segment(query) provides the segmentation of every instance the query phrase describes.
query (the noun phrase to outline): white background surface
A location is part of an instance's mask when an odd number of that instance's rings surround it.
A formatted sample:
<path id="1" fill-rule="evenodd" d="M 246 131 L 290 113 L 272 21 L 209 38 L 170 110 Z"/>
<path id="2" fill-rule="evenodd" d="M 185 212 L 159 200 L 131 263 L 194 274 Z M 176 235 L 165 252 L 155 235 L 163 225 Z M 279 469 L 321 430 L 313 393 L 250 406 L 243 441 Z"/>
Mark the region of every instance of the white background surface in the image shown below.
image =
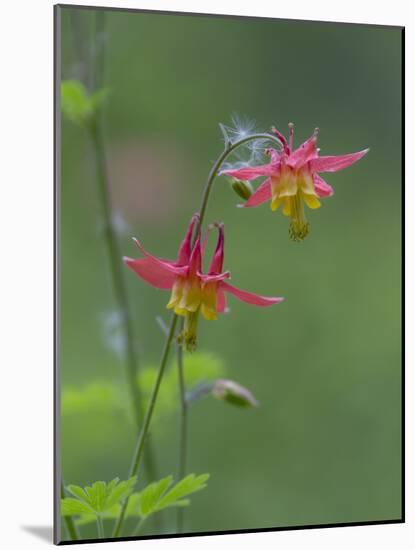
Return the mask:
<path id="1" fill-rule="evenodd" d="M 7 0 L 2 2 L 0 21 L 0 113 L 0 239 L 1 243 L 0 284 L 0 367 L 1 371 L 0 494 L 0 545 L 8 550 L 46 547 L 47 542 L 26 531 L 24 526 L 52 526 L 52 417 L 53 273 L 52 269 L 53 237 L 52 105 L 53 101 L 52 74 L 52 48 L 53 0 Z M 413 250 L 414 234 L 413 209 L 414 201 L 414 83 L 415 21 L 410 8 L 413 2 L 367 0 L 340 2 L 317 0 L 297 0 L 293 2 L 279 2 L 275 0 L 218 0 L 88 1 L 77 0 L 79 4 L 249 15 L 303 19 L 405 25 L 407 38 L 407 190 L 406 207 L 408 220 L 407 245 L 407 336 L 413 335 L 414 297 L 411 283 L 415 278 Z M 252 547 L 288 549 L 412 548 L 411 537 L 415 539 L 414 454 L 414 349 L 409 340 L 406 366 L 407 426 L 407 525 L 400 525 L 341 528 L 181 539 L 115 543 L 106 543 L 105 549 L 115 548 L 175 549 L 248 548 Z M 99 548 L 88 544 L 81 548 Z"/>

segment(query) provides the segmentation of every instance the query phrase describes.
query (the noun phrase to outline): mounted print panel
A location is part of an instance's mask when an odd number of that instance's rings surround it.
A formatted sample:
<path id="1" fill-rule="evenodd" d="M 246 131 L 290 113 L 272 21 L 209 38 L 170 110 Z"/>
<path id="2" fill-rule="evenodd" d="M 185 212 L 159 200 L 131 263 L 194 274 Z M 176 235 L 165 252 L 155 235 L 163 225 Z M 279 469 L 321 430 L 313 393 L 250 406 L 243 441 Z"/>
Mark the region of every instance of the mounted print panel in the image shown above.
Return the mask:
<path id="1" fill-rule="evenodd" d="M 55 450 L 55 543 L 63 544 L 132 538 L 149 538 L 403 521 L 401 280 L 402 276 L 402 28 L 395 27 L 63 6 L 55 6 L 56 291 Z"/>

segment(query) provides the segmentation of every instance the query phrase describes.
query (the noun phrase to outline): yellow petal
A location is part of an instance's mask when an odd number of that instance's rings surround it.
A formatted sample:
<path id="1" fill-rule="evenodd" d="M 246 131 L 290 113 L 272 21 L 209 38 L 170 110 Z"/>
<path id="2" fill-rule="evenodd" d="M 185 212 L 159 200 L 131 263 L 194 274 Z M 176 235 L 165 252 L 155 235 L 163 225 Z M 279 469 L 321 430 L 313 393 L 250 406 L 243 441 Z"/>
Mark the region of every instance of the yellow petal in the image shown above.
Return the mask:
<path id="1" fill-rule="evenodd" d="M 270 207 L 272 211 L 276 211 L 279 207 L 282 201 L 283 200 L 278 197 L 274 197 L 271 202 Z"/>
<path id="2" fill-rule="evenodd" d="M 216 320 L 218 316 L 216 310 L 213 310 L 202 303 L 201 308 L 201 312 L 203 316 L 206 320 Z"/>
<path id="3" fill-rule="evenodd" d="M 172 293 L 169 301 L 167 305 L 166 306 L 167 309 L 173 309 L 180 301 L 182 297 L 183 289 L 183 281 L 179 278 L 174 284 L 172 289 Z"/>
<path id="4" fill-rule="evenodd" d="M 322 205 L 321 204 L 316 195 L 307 194 L 303 193 L 303 199 L 307 206 L 312 209 L 316 209 L 320 207 Z"/>
<path id="5" fill-rule="evenodd" d="M 280 179 L 280 183 L 278 186 L 278 197 L 288 197 L 296 195 L 298 189 L 297 182 L 298 177 L 291 173 Z"/>
<path id="6" fill-rule="evenodd" d="M 195 312 L 199 308 L 201 300 L 201 292 L 199 280 L 194 280 L 186 281 L 184 286 L 182 296 L 178 306 L 181 309 L 185 309 L 190 312 Z"/>
<path id="7" fill-rule="evenodd" d="M 291 202 L 291 198 L 289 197 L 288 196 L 285 200 L 283 210 L 283 214 L 286 216 L 291 216 L 292 214 Z"/>
<path id="8" fill-rule="evenodd" d="M 201 311 L 206 320 L 213 320 L 217 319 L 217 309 L 216 311 L 217 296 L 216 292 L 217 288 L 217 283 L 207 283 L 203 286 L 202 293 L 202 300 Z"/>
<path id="9" fill-rule="evenodd" d="M 299 185 L 303 193 L 309 195 L 315 195 L 316 197 L 316 194 L 312 177 L 310 173 L 302 173 L 300 177 L 300 183 Z"/>

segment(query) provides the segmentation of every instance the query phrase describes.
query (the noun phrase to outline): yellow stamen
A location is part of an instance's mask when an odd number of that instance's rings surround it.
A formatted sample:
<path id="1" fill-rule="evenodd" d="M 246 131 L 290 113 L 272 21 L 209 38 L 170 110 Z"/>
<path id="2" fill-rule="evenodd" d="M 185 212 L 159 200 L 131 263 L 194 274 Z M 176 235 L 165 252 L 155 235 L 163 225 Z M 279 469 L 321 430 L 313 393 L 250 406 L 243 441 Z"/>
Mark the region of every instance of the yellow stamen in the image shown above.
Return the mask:
<path id="1" fill-rule="evenodd" d="M 199 309 L 198 311 L 185 314 L 185 318 L 184 329 L 178 337 L 178 342 L 182 345 L 184 345 L 186 350 L 191 352 L 196 350 L 197 344 L 197 326 L 199 314 Z"/>
<path id="2" fill-rule="evenodd" d="M 291 211 L 290 215 L 292 220 L 290 224 L 289 231 L 290 236 L 292 240 L 298 242 L 302 241 L 306 237 L 309 232 L 309 224 L 306 219 L 305 215 L 303 202 L 300 193 L 298 193 L 293 197 L 291 199 Z"/>

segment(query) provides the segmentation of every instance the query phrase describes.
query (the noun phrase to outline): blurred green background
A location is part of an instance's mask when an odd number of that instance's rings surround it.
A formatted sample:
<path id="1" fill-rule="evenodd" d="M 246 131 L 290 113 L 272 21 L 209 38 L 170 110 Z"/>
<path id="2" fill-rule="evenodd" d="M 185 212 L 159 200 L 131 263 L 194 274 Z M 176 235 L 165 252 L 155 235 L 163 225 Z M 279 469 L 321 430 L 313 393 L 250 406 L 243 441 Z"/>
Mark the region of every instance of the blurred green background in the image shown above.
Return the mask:
<path id="1" fill-rule="evenodd" d="M 169 15 L 107 11 L 105 32 L 94 38 L 95 11 L 62 8 L 62 77 L 90 80 L 98 50 L 105 45 L 105 82 L 111 92 L 104 111 L 111 189 L 123 255 L 137 255 L 130 237 L 137 236 L 153 254 L 173 258 L 191 215 L 197 210 L 208 171 L 224 145 L 217 123 L 231 124 L 232 113 L 255 120 L 256 128 L 267 130 L 273 123 L 286 134 L 288 121 L 294 122 L 297 146 L 319 126 L 321 154 L 343 154 L 370 147 L 370 154 L 351 168 L 325 178 L 336 190 L 318 211 L 307 211 L 312 231 L 301 245 L 288 240 L 288 220 L 279 212 L 273 214 L 267 205 L 244 211 L 234 207 L 239 201 L 224 177 L 217 179 L 208 211 L 208 221 L 224 220 L 226 227 L 225 269 L 231 270 L 234 285 L 262 294 L 286 296 L 285 303 L 268 309 L 255 308 L 229 298 L 231 312 L 215 322 L 200 322 L 199 351 L 214 354 L 225 375 L 250 388 L 261 404 L 257 410 L 240 410 L 206 397 L 190 409 L 189 472 L 212 474 L 207 489 L 192 498 L 192 505 L 186 512 L 186 531 L 226 530 L 394 519 L 401 517 L 401 310 L 401 31 L 397 28 L 306 22 Z M 62 459 L 65 482 L 83 485 L 99 479 L 126 478 L 136 434 L 125 413 L 126 394 L 115 409 L 87 399 L 83 406 L 66 406 L 92 384 L 121 388 L 125 382 L 122 343 L 104 241 L 93 156 L 86 132 L 67 121 L 62 122 L 61 248 L 61 374 L 64 409 L 62 415 Z M 169 294 L 151 288 L 125 270 L 141 365 L 157 365 L 164 338 L 155 320 L 156 316 L 170 317 L 164 308 Z M 158 415 L 152 429 L 160 477 L 177 471 L 178 415 L 175 399 L 164 415 Z M 163 532 L 174 532 L 175 511 L 163 514 Z M 84 529 L 83 536 L 95 536 L 94 526 Z"/>

